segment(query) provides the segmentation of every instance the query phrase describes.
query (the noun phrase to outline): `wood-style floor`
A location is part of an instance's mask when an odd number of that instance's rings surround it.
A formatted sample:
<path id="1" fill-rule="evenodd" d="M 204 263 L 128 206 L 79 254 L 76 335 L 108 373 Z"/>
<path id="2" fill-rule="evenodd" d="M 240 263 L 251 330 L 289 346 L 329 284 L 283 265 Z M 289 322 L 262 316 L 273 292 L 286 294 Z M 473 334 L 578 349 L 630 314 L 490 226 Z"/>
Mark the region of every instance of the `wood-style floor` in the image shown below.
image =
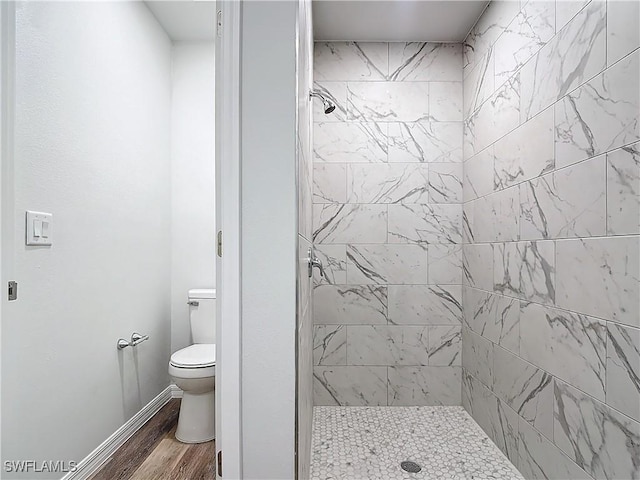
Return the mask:
<path id="1" fill-rule="evenodd" d="M 166 405 L 123 445 L 112 456 L 89 480 L 215 480 L 215 445 L 213 441 L 200 444 L 185 444 L 174 439 L 180 404 L 180 399 L 173 399 Z"/>

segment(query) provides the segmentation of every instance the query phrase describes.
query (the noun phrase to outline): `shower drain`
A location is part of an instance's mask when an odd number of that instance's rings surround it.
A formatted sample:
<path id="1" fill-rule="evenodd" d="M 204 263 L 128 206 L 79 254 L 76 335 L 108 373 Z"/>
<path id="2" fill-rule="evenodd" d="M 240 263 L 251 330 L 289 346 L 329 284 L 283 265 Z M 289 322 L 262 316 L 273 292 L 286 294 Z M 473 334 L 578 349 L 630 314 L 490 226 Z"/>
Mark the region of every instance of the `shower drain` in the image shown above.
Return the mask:
<path id="1" fill-rule="evenodd" d="M 402 470 L 403 470 L 409 473 L 417 473 L 421 471 L 422 467 L 418 464 L 414 462 L 410 461 L 402 461 L 400 465 Z"/>

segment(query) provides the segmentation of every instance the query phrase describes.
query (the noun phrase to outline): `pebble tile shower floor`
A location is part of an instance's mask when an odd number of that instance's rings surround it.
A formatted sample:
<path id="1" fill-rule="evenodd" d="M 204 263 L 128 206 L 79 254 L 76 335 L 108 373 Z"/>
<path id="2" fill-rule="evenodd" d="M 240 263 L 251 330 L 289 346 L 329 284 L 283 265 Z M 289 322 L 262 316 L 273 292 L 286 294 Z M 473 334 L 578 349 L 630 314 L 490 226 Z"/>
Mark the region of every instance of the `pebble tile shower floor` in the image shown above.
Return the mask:
<path id="1" fill-rule="evenodd" d="M 311 480 L 413 480 L 474 480 L 479 479 L 524 480 L 521 475 L 462 407 L 314 407 Z M 400 463 L 406 460 L 417 462 L 423 469 L 418 473 L 408 473 L 401 470 Z"/>

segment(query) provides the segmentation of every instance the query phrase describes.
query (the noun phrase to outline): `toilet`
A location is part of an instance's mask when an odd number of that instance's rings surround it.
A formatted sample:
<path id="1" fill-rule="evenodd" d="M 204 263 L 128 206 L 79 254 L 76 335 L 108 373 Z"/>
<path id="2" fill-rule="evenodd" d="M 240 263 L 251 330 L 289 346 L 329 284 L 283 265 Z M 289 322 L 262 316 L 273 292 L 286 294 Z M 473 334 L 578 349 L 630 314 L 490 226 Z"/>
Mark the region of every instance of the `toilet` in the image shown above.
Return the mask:
<path id="1" fill-rule="evenodd" d="M 216 305 L 216 289 L 193 289 L 188 292 L 189 315 L 193 344 L 172 354 L 169 364 L 169 374 L 174 382 L 183 392 L 177 428 L 175 438 L 184 443 L 201 443 L 215 439 L 215 362 L 216 356 L 215 333 Z"/>

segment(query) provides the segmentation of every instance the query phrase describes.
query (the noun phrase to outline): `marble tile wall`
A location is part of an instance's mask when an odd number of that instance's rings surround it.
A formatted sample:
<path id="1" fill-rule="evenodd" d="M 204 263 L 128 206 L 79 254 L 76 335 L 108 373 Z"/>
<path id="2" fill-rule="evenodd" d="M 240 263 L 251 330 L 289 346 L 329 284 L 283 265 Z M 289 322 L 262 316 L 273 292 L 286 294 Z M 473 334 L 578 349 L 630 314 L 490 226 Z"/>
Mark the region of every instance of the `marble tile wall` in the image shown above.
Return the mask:
<path id="1" fill-rule="evenodd" d="M 313 197 L 313 239 L 318 254 L 327 269 L 326 278 L 317 277 L 314 292 L 314 395 L 315 405 L 461 405 L 462 308 L 463 96 L 462 44 L 413 43 L 316 43 L 314 55 L 314 86 L 338 105 L 333 114 L 325 115 L 317 101 L 314 112 Z"/>
<path id="2" fill-rule="evenodd" d="M 312 86 L 313 68 L 312 12 L 310 0 L 298 0 L 298 20 L 297 71 L 298 111 L 297 146 L 298 218 L 298 266 L 296 288 L 297 314 L 296 325 L 296 418 L 295 422 L 296 434 L 295 466 L 298 479 L 310 479 L 313 412 L 313 351 L 312 282 L 308 275 L 308 261 L 312 240 L 312 112 L 308 94 Z"/>
<path id="3" fill-rule="evenodd" d="M 492 1 L 465 41 L 463 82 L 464 142 L 463 185 L 463 330 L 462 335 L 463 405 L 527 479 L 640 479 L 640 2 L 620 0 Z M 404 236 L 416 237 L 408 224 Z"/>

